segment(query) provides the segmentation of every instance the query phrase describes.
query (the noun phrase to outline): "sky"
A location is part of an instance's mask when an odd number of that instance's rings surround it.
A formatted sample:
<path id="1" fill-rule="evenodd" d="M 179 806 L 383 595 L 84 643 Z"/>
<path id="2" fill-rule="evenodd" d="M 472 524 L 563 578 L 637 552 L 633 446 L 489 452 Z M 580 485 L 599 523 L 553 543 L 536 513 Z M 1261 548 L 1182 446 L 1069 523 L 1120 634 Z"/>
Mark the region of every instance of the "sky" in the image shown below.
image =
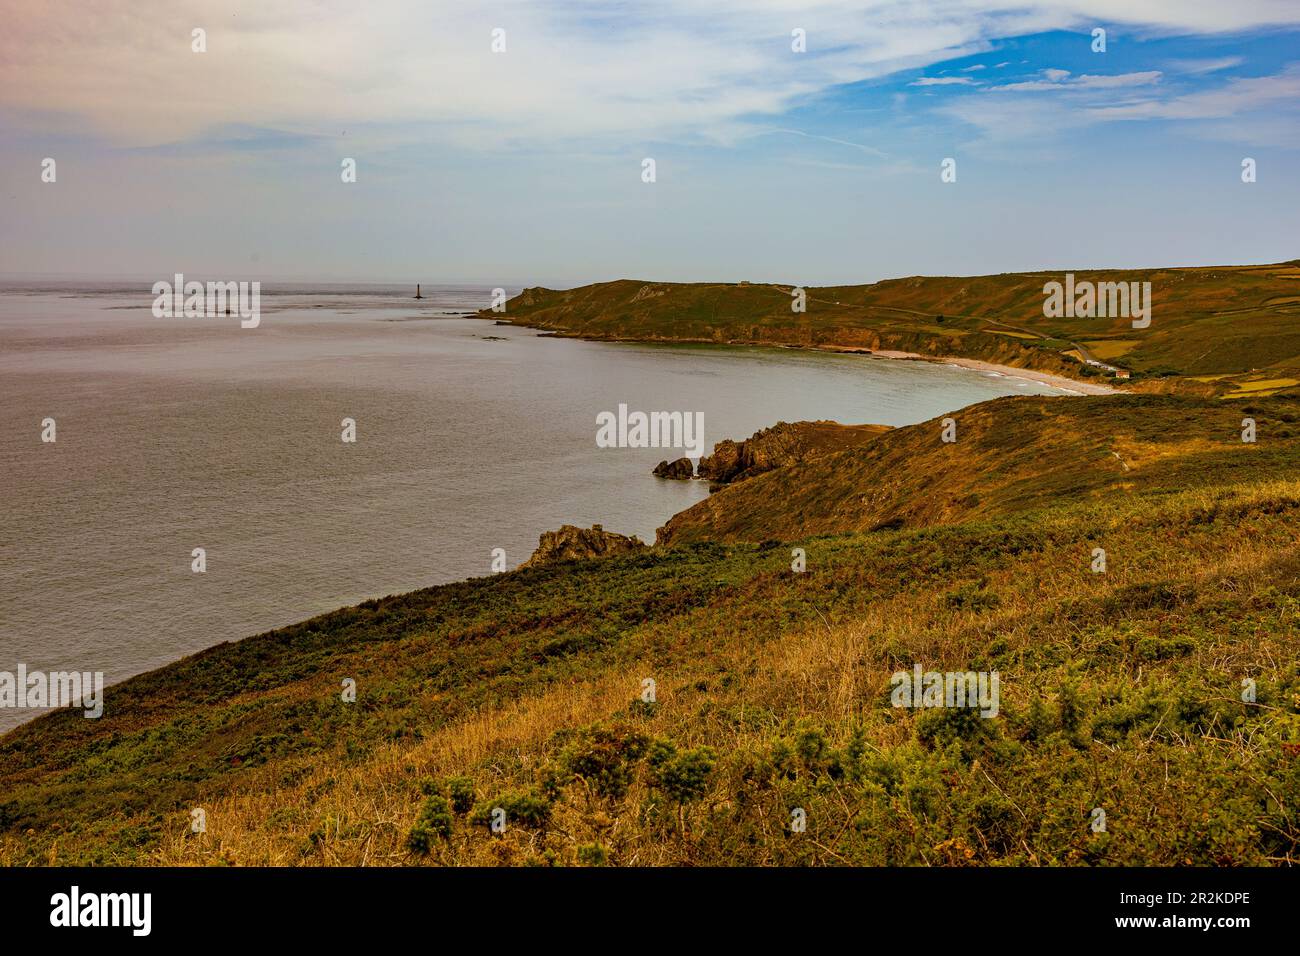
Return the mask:
<path id="1" fill-rule="evenodd" d="M 568 286 L 616 278 L 841 284 L 910 275 L 1275 262 L 1300 256 L 1300 0 L 931 0 L 858 0 L 848 3 L 717 0 L 475 2 L 430 0 L 195 2 L 191 0 L 0 0 L 0 274 L 165 278 L 172 276 Z M 1242 160 L 1254 159 L 1255 182 L 1242 182 Z M 355 182 L 344 182 L 344 161 L 355 162 Z M 945 160 L 955 161 L 955 182 L 942 177 Z"/>

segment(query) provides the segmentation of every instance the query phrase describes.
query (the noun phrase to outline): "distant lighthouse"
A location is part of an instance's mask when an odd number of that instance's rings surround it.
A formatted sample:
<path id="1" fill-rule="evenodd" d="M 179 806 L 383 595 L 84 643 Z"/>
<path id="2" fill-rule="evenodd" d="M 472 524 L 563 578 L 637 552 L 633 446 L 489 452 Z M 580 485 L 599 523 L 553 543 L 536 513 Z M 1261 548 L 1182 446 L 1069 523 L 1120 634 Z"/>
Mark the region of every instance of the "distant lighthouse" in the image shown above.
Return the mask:
<path id="1" fill-rule="evenodd" d="M 420 290 L 420 284 L 417 283 L 417 290 L 415 298 L 420 300 L 422 297 Z"/>

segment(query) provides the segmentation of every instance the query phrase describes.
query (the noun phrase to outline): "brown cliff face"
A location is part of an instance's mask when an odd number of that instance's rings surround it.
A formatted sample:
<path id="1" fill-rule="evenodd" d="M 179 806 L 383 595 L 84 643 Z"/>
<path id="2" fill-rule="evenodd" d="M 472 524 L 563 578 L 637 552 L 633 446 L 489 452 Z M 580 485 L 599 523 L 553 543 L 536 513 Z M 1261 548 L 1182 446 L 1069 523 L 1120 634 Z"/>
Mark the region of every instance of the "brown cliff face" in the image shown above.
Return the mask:
<path id="1" fill-rule="evenodd" d="M 595 524 L 590 530 L 566 524 L 556 531 L 541 533 L 538 550 L 520 567 L 529 567 L 556 561 L 604 557 L 644 549 L 646 544 L 634 536 L 626 536 L 604 531 L 601 525 Z"/>
<path id="2" fill-rule="evenodd" d="M 747 467 L 742 461 L 743 441 L 739 443 L 730 439 L 725 439 L 715 444 L 713 453 L 700 459 L 698 470 L 698 477 L 718 483 L 726 483 L 736 479 Z"/>
<path id="3" fill-rule="evenodd" d="M 740 442 L 724 440 L 716 444 L 712 455 L 700 459 L 697 476 L 721 484 L 734 483 L 777 468 L 867 443 L 890 427 L 881 425 L 843 425 L 830 421 L 782 423 L 758 432 L 750 438 Z"/>

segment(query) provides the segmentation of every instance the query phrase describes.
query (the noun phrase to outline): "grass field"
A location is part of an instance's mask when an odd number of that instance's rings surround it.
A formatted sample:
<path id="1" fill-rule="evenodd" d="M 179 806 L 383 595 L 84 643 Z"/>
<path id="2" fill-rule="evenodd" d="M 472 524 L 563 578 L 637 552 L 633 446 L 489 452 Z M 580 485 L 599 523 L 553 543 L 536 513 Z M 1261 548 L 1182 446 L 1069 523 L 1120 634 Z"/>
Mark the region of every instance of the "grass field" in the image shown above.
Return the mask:
<path id="1" fill-rule="evenodd" d="M 1101 340 L 1086 341 L 1082 343 L 1088 350 L 1091 355 L 1098 359 L 1108 361 L 1121 358 L 1132 350 L 1141 345 L 1141 341 L 1134 339 L 1109 339 Z"/>
<path id="2" fill-rule="evenodd" d="M 1235 398 L 1266 393 L 1275 393 L 1292 388 L 1300 384 L 1300 380 L 1289 378 L 1274 378 L 1272 379 L 1249 379 L 1236 382 L 1236 391 L 1230 393 L 1227 397 Z"/>

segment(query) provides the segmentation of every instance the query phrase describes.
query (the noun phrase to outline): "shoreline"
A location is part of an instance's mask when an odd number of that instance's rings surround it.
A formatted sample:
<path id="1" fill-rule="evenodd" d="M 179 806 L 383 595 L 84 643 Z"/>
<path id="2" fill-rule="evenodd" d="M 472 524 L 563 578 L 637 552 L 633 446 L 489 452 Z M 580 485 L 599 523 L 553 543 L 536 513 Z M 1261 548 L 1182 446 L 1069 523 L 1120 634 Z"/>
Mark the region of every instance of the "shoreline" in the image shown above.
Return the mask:
<path id="1" fill-rule="evenodd" d="M 1061 375 L 1016 367 L 1001 365 L 983 360 L 951 356 L 927 356 L 916 353 L 888 350 L 867 351 L 866 356 L 893 360 L 929 362 L 948 365 L 1036 382 L 1078 395 L 1104 395 L 1119 394 L 1122 390 L 1114 387 L 1080 381 Z M 846 351 L 839 347 L 813 347 L 821 350 Z"/>
<path id="2" fill-rule="evenodd" d="M 691 339 L 647 339 L 587 335 L 568 331 L 547 329 L 521 322 L 507 321 L 503 322 L 498 318 L 474 313 L 466 317 L 495 320 L 495 324 L 531 329 L 546 337 L 572 338 L 592 342 L 622 342 L 632 344 L 659 344 L 706 345 L 732 347 L 781 348 L 785 349 L 861 355 L 865 357 L 902 361 L 917 361 L 948 365 L 1043 384 L 1074 395 L 1105 395 L 1122 394 L 1124 390 L 1116 387 L 1081 381 L 1062 375 L 989 362 L 985 360 L 953 356 L 935 356 L 895 350 L 873 350 L 857 346 L 823 345 L 805 345 L 781 343 L 741 342 L 719 342 Z"/>

